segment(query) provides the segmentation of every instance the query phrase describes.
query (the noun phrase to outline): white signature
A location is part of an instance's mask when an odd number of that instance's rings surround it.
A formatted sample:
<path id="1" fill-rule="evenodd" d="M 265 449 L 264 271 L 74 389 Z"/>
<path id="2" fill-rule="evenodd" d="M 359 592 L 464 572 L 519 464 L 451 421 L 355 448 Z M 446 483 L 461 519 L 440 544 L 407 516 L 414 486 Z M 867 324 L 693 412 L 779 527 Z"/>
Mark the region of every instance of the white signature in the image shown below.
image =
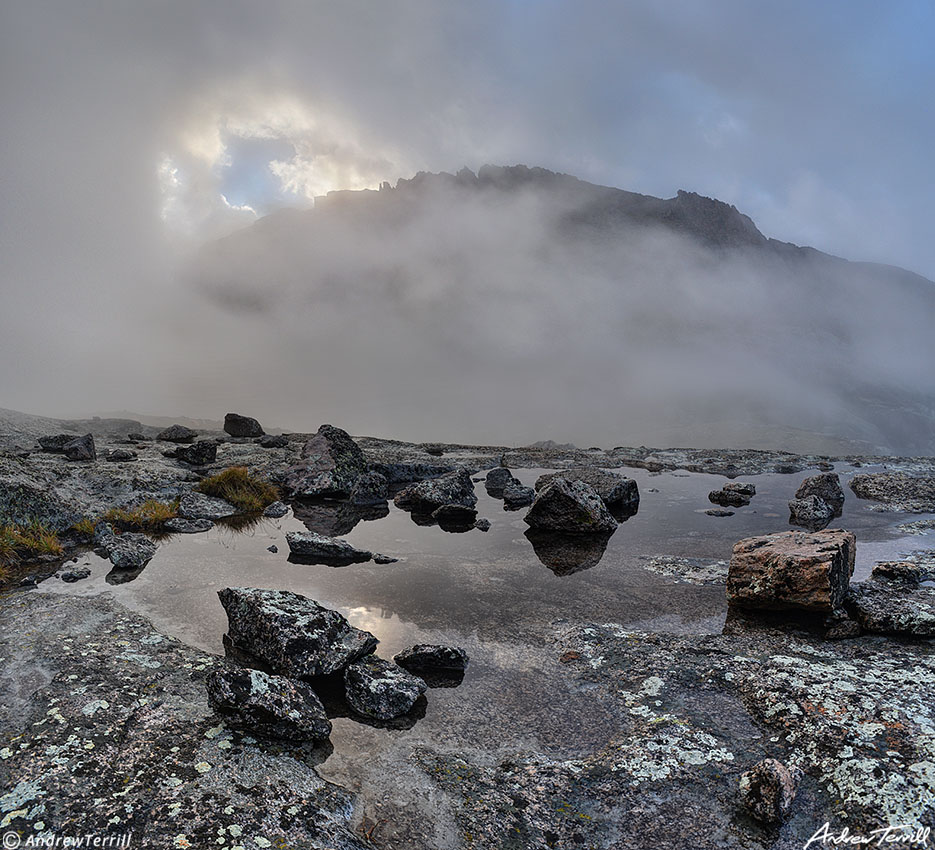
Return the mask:
<path id="1" fill-rule="evenodd" d="M 865 845 L 883 846 L 897 844 L 927 847 L 932 827 L 917 828 L 907 825 L 890 826 L 877 829 L 865 835 L 857 833 L 852 834 L 847 826 L 843 827 L 839 833 L 833 833 L 829 822 L 825 822 L 813 835 L 804 846 L 803 850 L 807 850 L 812 844 L 817 842 L 822 846 L 828 845 L 837 846 L 854 846 Z"/>

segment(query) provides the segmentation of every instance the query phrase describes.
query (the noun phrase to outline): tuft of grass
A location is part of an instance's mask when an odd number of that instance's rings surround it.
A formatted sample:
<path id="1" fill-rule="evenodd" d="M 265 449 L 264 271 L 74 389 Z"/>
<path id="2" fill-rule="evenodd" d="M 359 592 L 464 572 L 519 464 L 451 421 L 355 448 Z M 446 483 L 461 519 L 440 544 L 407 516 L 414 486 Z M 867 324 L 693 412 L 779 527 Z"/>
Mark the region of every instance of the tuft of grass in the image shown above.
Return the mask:
<path id="1" fill-rule="evenodd" d="M 10 566 L 22 560 L 44 555 L 60 556 L 64 550 L 55 532 L 40 522 L 33 522 L 26 525 L 9 524 L 0 527 L 0 568 Z"/>
<path id="2" fill-rule="evenodd" d="M 89 518 L 85 517 L 72 525 L 71 530 L 83 537 L 93 538 L 97 526 L 97 522 Z"/>
<path id="3" fill-rule="evenodd" d="M 252 475 L 246 467 L 231 467 L 215 475 L 203 479 L 195 489 L 206 495 L 222 498 L 245 512 L 255 512 L 260 511 L 279 499 L 279 492 L 277 488 L 265 481 Z"/>
<path id="4" fill-rule="evenodd" d="M 124 530 L 157 531 L 161 529 L 165 522 L 177 516 L 178 502 L 166 503 L 155 500 L 147 500 L 137 507 L 132 509 L 113 508 L 104 514 L 104 520 Z"/>

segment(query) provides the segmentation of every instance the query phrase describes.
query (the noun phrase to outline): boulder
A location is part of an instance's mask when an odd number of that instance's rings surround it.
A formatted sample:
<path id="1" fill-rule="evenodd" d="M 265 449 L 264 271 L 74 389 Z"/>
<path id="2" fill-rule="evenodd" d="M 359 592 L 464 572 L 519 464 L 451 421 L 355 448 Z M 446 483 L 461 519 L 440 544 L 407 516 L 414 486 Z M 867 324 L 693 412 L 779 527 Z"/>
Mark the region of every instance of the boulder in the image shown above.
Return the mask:
<path id="1" fill-rule="evenodd" d="M 515 479 L 509 468 L 501 466 L 493 469 L 488 472 L 485 479 L 485 488 L 489 495 L 496 498 L 502 498 L 504 487 Z"/>
<path id="2" fill-rule="evenodd" d="M 605 504 L 591 486 L 580 480 L 569 481 L 557 476 L 540 490 L 533 504 L 525 516 L 525 522 L 535 529 L 574 534 L 605 534 L 617 529 L 617 522 L 609 512 Z"/>
<path id="3" fill-rule="evenodd" d="M 263 512 L 263 516 L 269 518 L 280 518 L 284 516 L 288 513 L 289 509 L 288 505 L 281 501 L 276 501 L 269 505 Z"/>
<path id="4" fill-rule="evenodd" d="M 244 438 L 249 438 L 262 437 L 265 433 L 257 420 L 251 417 L 245 416 L 235 413 L 226 413 L 223 428 L 225 432 L 233 437 Z"/>
<path id="5" fill-rule="evenodd" d="M 873 577 L 870 581 L 854 584 L 850 589 L 844 604 L 847 611 L 853 619 L 857 621 L 864 631 L 910 637 L 935 637 L 935 588 L 914 586 L 903 581 L 894 581 Z"/>
<path id="6" fill-rule="evenodd" d="M 175 517 L 165 522 L 164 529 L 171 533 L 188 534 L 201 533 L 209 530 L 214 527 L 214 522 L 207 518 L 190 519 L 179 517 Z"/>
<path id="7" fill-rule="evenodd" d="M 619 510 L 635 512 L 640 500 L 637 482 L 632 479 L 598 467 L 574 467 L 569 469 L 539 476 L 535 484 L 535 491 L 539 492 L 548 482 L 556 478 L 562 478 L 568 481 L 582 481 L 592 487 L 597 494 L 612 511 Z"/>
<path id="8" fill-rule="evenodd" d="M 347 498 L 352 492 L 357 481 L 367 470 L 367 464 L 361 449 L 347 433 L 341 429 L 326 424 L 321 426 L 316 434 L 307 441 L 301 452 L 300 462 L 287 470 L 283 478 L 283 486 L 298 498 Z"/>
<path id="9" fill-rule="evenodd" d="M 393 659 L 397 665 L 417 674 L 422 670 L 465 670 L 469 660 L 467 654 L 463 649 L 442 645 L 432 645 L 420 644 L 407 649 L 396 655 Z"/>
<path id="10" fill-rule="evenodd" d="M 755 765 L 740 777 L 740 796 L 742 804 L 753 817 L 764 823 L 772 825 L 781 823 L 789 813 L 796 795 L 797 776 L 778 760 L 768 757 Z"/>
<path id="11" fill-rule="evenodd" d="M 722 490 L 729 492 L 735 492 L 748 497 L 756 496 L 756 489 L 754 484 L 745 482 L 730 482 L 723 485 Z"/>
<path id="12" fill-rule="evenodd" d="M 363 474 L 358 478 L 351 492 L 349 501 L 353 504 L 362 506 L 378 504 L 388 501 L 388 480 L 379 472 L 371 471 Z"/>
<path id="13" fill-rule="evenodd" d="M 124 449 L 116 449 L 108 452 L 104 459 L 113 462 L 122 462 L 135 460 L 139 457 L 135 451 Z"/>
<path id="14" fill-rule="evenodd" d="M 853 573 L 857 541 L 852 533 L 842 530 L 827 530 L 809 533 L 794 531 L 749 538 L 735 544 L 729 566 L 727 585 L 727 597 L 730 604 L 749 609 L 796 610 L 818 614 L 828 614 L 841 607 L 847 592 L 850 577 Z"/>
<path id="15" fill-rule="evenodd" d="M 208 701 L 213 709 L 224 716 L 227 724 L 266 738 L 279 738 L 291 741 L 323 740 L 329 737 L 332 726 L 320 701 L 310 686 L 302 682 L 256 670 L 224 664 L 217 667 L 208 674 L 205 681 Z"/>
<path id="16" fill-rule="evenodd" d="M 214 521 L 232 516 L 238 513 L 238 508 L 222 499 L 195 492 L 185 494 L 181 499 L 178 508 L 178 516 L 187 519 L 208 519 Z"/>
<path id="17" fill-rule="evenodd" d="M 911 512 L 935 512 L 935 476 L 914 476 L 903 473 L 865 473 L 854 475 L 850 482 L 849 486 L 858 498 L 878 501 L 893 509 Z"/>
<path id="18" fill-rule="evenodd" d="M 921 582 L 935 579 L 935 564 L 929 563 L 919 563 L 911 561 L 899 561 L 897 562 L 878 562 L 873 568 L 871 577 L 875 579 L 881 579 L 901 582 L 912 585 L 920 584 Z"/>
<path id="19" fill-rule="evenodd" d="M 751 497 L 740 492 L 729 490 L 723 487 L 722 489 L 711 491 L 708 496 L 709 501 L 722 507 L 740 507 L 749 505 Z"/>
<path id="20" fill-rule="evenodd" d="M 103 552 L 103 556 L 109 559 L 115 569 L 122 570 L 128 570 L 141 569 L 146 566 L 158 550 L 158 546 L 143 534 L 127 532 L 120 534 L 111 534 L 101 538 L 97 548 Z"/>
<path id="21" fill-rule="evenodd" d="M 73 434 L 59 434 L 55 435 L 48 435 L 39 437 L 38 442 L 43 451 L 61 453 L 66 445 L 74 441 L 77 435 Z"/>
<path id="22" fill-rule="evenodd" d="M 187 463 L 198 466 L 206 465 L 216 461 L 218 444 L 212 440 L 200 440 L 189 446 L 179 446 L 176 452 L 176 458 Z"/>
<path id="23" fill-rule="evenodd" d="M 88 433 L 81 437 L 72 440 L 64 445 L 62 451 L 67 459 L 75 461 L 90 461 L 95 460 L 97 456 L 94 439 L 92 434 Z"/>
<path id="24" fill-rule="evenodd" d="M 76 567 L 62 572 L 61 577 L 62 581 L 69 583 L 73 583 L 90 577 L 92 571 L 87 567 Z"/>
<path id="25" fill-rule="evenodd" d="M 445 446 L 441 444 L 426 444 L 422 447 L 426 453 L 432 456 L 439 457 L 444 455 L 445 451 Z"/>
<path id="26" fill-rule="evenodd" d="M 485 518 L 478 518 L 475 522 L 473 527 L 483 532 L 486 532 L 490 530 L 491 524 L 489 520 Z"/>
<path id="27" fill-rule="evenodd" d="M 477 501 L 470 475 L 466 470 L 459 470 L 442 476 L 413 484 L 399 492 L 393 500 L 397 507 L 416 513 L 430 515 L 437 509 L 446 505 L 457 505 L 473 509 Z"/>
<path id="28" fill-rule="evenodd" d="M 816 496 L 832 508 L 835 516 L 840 516 L 845 499 L 845 495 L 840 483 L 839 475 L 832 472 L 826 472 L 804 479 L 795 494 L 795 500 L 802 500 L 812 496 Z"/>
<path id="29" fill-rule="evenodd" d="M 393 719 L 409 712 L 416 701 L 426 690 L 426 682 L 394 664 L 374 655 L 368 655 L 348 665 L 344 672 L 345 692 L 348 703 L 353 710 L 365 716 L 382 720 Z"/>
<path id="30" fill-rule="evenodd" d="M 136 443 L 149 441 L 151 438 L 139 432 L 132 432 L 127 434 L 127 439 L 131 441 Z"/>
<path id="31" fill-rule="evenodd" d="M 513 511 L 532 504 L 535 499 L 536 493 L 532 487 L 528 487 L 524 485 L 515 478 L 505 486 L 503 490 L 504 509 Z"/>
<path id="32" fill-rule="evenodd" d="M 178 424 L 174 424 L 157 434 L 156 440 L 178 443 L 188 443 L 192 442 L 199 432 Z"/>
<path id="33" fill-rule="evenodd" d="M 314 600 L 289 591 L 248 588 L 225 588 L 217 593 L 228 617 L 229 626 L 228 635 L 233 646 L 266 664 L 274 673 L 295 678 L 309 678 L 335 673 L 362 656 L 374 651 L 378 641 L 371 633 L 352 627 L 340 613 L 326 608 Z"/>
<path id="34" fill-rule="evenodd" d="M 286 448 L 290 442 L 285 435 L 267 435 L 260 438 L 258 442 L 261 447 L 270 449 L 279 448 Z"/>
<path id="35" fill-rule="evenodd" d="M 286 541 L 292 554 L 312 562 L 325 563 L 339 563 L 348 564 L 369 561 L 372 556 L 371 552 L 355 548 L 345 540 L 337 539 L 308 531 L 306 532 L 287 532 Z"/>
<path id="36" fill-rule="evenodd" d="M 835 515 L 834 509 L 817 495 L 812 494 L 806 497 L 790 500 L 788 504 L 790 512 L 789 523 L 816 530 L 824 528 Z"/>

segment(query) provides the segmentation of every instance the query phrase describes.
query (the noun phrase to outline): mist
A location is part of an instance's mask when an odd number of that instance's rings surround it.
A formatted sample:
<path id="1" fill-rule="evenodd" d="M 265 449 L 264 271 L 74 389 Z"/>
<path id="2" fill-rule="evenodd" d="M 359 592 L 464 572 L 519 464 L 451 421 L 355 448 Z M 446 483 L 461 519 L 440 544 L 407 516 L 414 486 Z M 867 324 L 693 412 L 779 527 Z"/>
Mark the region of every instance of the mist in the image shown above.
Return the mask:
<path id="1" fill-rule="evenodd" d="M 606 232 L 573 224 L 577 200 L 530 187 L 485 198 L 433 183 L 402 216 L 313 202 L 332 190 L 362 190 L 417 173 L 521 162 L 668 199 L 681 187 L 734 204 L 769 237 L 809 245 L 849 259 L 899 265 L 935 277 L 935 250 L 928 235 L 935 119 L 925 107 L 935 75 L 929 50 L 932 16 L 914 4 L 829 4 L 820 10 L 802 2 L 752 14 L 744 3 L 701 3 L 692 13 L 646 2 L 613 11 L 585 2 L 573 10 L 489 2 L 462 8 L 433 4 L 163 3 L 138 8 L 115 2 L 5 4 L 0 28 L 2 309 L 0 323 L 0 406 L 60 417 L 117 411 L 216 418 L 237 409 L 270 425 L 304 431 L 330 420 L 355 432 L 407 438 L 517 444 L 547 438 L 578 443 L 819 445 L 826 436 L 893 450 L 922 450 L 931 438 L 932 303 L 928 281 L 812 256 L 716 249 L 656 225 Z"/>

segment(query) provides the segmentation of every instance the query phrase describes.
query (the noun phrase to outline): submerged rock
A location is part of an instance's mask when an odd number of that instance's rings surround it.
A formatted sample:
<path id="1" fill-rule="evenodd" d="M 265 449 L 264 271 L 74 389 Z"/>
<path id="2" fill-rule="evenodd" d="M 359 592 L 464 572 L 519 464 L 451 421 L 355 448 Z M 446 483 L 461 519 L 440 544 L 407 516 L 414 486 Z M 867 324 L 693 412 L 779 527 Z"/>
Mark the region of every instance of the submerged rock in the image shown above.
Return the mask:
<path id="1" fill-rule="evenodd" d="M 95 460 L 97 456 L 93 434 L 88 433 L 78 438 L 72 440 L 64 445 L 62 451 L 67 459 L 77 461 L 88 461 Z"/>
<path id="2" fill-rule="evenodd" d="M 158 550 L 158 546 L 143 534 L 128 532 L 120 534 L 112 534 L 102 537 L 97 545 L 117 570 L 129 570 L 140 569 L 146 566 Z"/>
<path id="3" fill-rule="evenodd" d="M 245 438 L 249 438 L 262 437 L 265 433 L 259 422 L 254 418 L 234 413 L 226 413 L 224 423 L 223 430 L 232 437 Z"/>
<path id="4" fill-rule="evenodd" d="M 397 665 L 373 655 L 368 655 L 347 666 L 344 673 L 345 693 L 348 703 L 354 711 L 365 716 L 383 720 L 393 719 L 409 712 L 418 698 L 424 693 L 427 687 L 423 680 L 409 673 Z"/>
<path id="5" fill-rule="evenodd" d="M 812 496 L 816 496 L 832 508 L 834 516 L 840 516 L 845 499 L 845 495 L 840 483 L 839 476 L 832 471 L 805 478 L 795 493 L 795 500 L 802 500 Z"/>
<path id="6" fill-rule="evenodd" d="M 620 474 L 597 467 L 572 467 L 572 468 L 540 476 L 535 483 L 535 491 L 539 492 L 547 484 L 556 478 L 562 478 L 568 481 L 582 481 L 592 487 L 611 511 L 634 512 L 639 505 L 640 499 L 637 482 Z"/>
<path id="7" fill-rule="evenodd" d="M 846 609 L 865 631 L 911 637 L 935 637 L 935 588 L 913 586 L 902 581 L 891 581 L 879 578 L 852 585 L 844 603 Z"/>
<path id="8" fill-rule="evenodd" d="M 790 500 L 788 504 L 790 512 L 789 523 L 816 530 L 824 528 L 836 514 L 832 506 L 828 504 L 818 496 L 813 494 L 806 497 Z"/>
<path id="9" fill-rule="evenodd" d="M 740 793 L 742 803 L 752 816 L 758 820 L 767 824 L 778 824 L 786 817 L 790 810 L 796 795 L 796 778 L 788 768 L 776 759 L 768 758 L 756 764 L 740 777 Z"/>
<path id="10" fill-rule="evenodd" d="M 396 495 L 394 502 L 399 508 L 413 512 L 429 515 L 442 506 L 453 505 L 474 508 L 477 501 L 470 475 L 466 470 L 459 470 L 436 478 L 418 482 L 409 486 Z"/>
<path id="11" fill-rule="evenodd" d="M 163 526 L 165 530 L 172 533 L 185 534 L 192 534 L 205 532 L 214 527 L 214 522 L 206 518 L 190 519 L 182 517 L 176 517 L 167 521 Z"/>
<path id="12" fill-rule="evenodd" d="M 300 462 L 287 470 L 283 478 L 283 486 L 298 498 L 347 498 L 352 492 L 359 477 L 367 472 L 367 463 L 360 448 L 346 431 L 326 424 L 321 426 L 316 434 L 307 441 L 301 452 Z"/>
<path id="13" fill-rule="evenodd" d="M 193 441 L 196 436 L 198 436 L 198 432 L 185 426 L 175 424 L 165 429 L 157 434 L 156 440 L 178 443 L 189 443 Z"/>
<path id="14" fill-rule="evenodd" d="M 729 566 L 727 585 L 727 597 L 730 604 L 746 608 L 776 610 L 797 610 L 814 613 L 827 614 L 841 607 L 848 589 L 849 578 L 853 574 L 856 545 L 854 534 L 843 530 L 830 530 L 811 533 L 794 531 L 749 538 L 735 544 Z"/>
<path id="15" fill-rule="evenodd" d="M 576 534 L 602 534 L 616 530 L 617 522 L 592 487 L 580 480 L 569 481 L 559 477 L 547 483 L 540 491 L 524 519 L 531 527 L 542 530 Z"/>
<path id="16" fill-rule="evenodd" d="M 212 440 L 202 440 L 196 442 L 189 446 L 179 446 L 175 455 L 177 459 L 193 465 L 201 466 L 216 462 L 218 444 Z"/>
<path id="17" fill-rule="evenodd" d="M 331 732 L 331 724 L 319 699 L 311 687 L 302 682 L 252 669 L 224 664 L 208 673 L 205 682 L 209 704 L 216 711 L 224 715 L 228 725 L 265 737 L 304 741 L 327 739 Z"/>
<path id="18" fill-rule="evenodd" d="M 340 613 L 326 608 L 314 600 L 289 591 L 248 588 L 225 588 L 217 593 L 228 617 L 230 642 L 238 649 L 264 662 L 274 673 L 297 678 L 308 678 L 335 673 L 354 660 L 373 651 L 378 643 L 371 633 L 352 627 Z"/>
<path id="19" fill-rule="evenodd" d="M 233 516 L 238 513 L 237 508 L 229 503 L 222 499 L 195 492 L 191 492 L 183 496 L 179 502 L 178 515 L 183 518 L 192 520 L 199 519 L 208 519 L 214 521 Z"/>
<path id="20" fill-rule="evenodd" d="M 346 541 L 308 531 L 306 532 L 287 532 L 286 541 L 292 554 L 300 556 L 304 559 L 314 560 L 324 563 L 352 563 L 369 561 L 373 554 L 369 551 L 357 549 Z"/>

